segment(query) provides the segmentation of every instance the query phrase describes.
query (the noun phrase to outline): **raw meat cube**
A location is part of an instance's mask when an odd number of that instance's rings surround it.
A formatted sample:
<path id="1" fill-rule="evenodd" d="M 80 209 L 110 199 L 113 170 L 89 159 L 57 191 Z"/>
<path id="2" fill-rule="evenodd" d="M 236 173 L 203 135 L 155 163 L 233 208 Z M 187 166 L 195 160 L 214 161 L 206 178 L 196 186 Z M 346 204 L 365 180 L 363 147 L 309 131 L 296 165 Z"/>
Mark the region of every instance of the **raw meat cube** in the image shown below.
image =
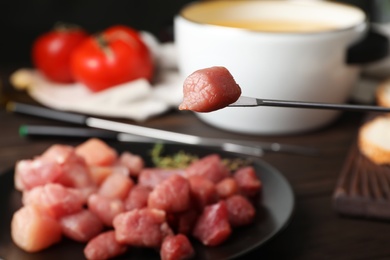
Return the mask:
<path id="1" fill-rule="evenodd" d="M 94 184 L 90 176 L 89 170 L 83 158 L 77 155 L 74 148 L 70 146 L 57 144 L 51 146 L 40 156 L 32 160 L 26 160 L 18 165 L 17 166 L 17 174 L 22 183 L 27 189 L 49 183 L 59 183 L 67 187 L 82 188 L 88 187 L 94 185 Z"/>
<path id="2" fill-rule="evenodd" d="M 133 154 L 129 152 L 124 152 L 120 155 L 119 159 L 119 163 L 124 166 L 128 168 L 131 177 L 138 177 L 145 164 L 143 159 L 141 156 Z"/>
<path id="3" fill-rule="evenodd" d="M 223 163 L 219 155 L 217 154 L 211 154 L 204 157 L 192 163 L 187 167 L 186 172 L 186 176 L 188 177 L 196 175 L 207 178 L 208 179 L 215 183 L 217 183 L 226 177 L 230 176 L 230 172 L 228 169 Z"/>
<path id="4" fill-rule="evenodd" d="M 257 194 L 260 191 L 262 184 L 258 177 L 256 175 L 255 169 L 251 166 L 247 166 L 237 170 L 234 174 L 234 177 L 237 182 L 239 189 L 241 193 L 247 196 L 253 196 Z"/>
<path id="5" fill-rule="evenodd" d="M 89 166 L 90 174 L 91 178 L 96 185 L 100 186 L 105 179 L 109 176 L 113 174 L 120 174 L 129 177 L 129 170 L 125 167 L 120 165 L 110 166 L 101 166 L 91 165 L 93 166 Z"/>
<path id="6" fill-rule="evenodd" d="M 41 155 L 42 160 L 43 159 L 49 161 L 58 163 L 60 165 L 66 164 L 68 162 L 72 160 L 75 155 L 75 152 L 74 147 L 67 145 L 56 144 L 51 146 Z"/>
<path id="7" fill-rule="evenodd" d="M 138 184 L 140 185 L 149 187 L 153 189 L 154 188 L 163 181 L 167 179 L 172 175 L 179 175 L 184 176 L 185 171 L 180 169 L 172 169 L 152 168 L 144 168 L 141 172 L 138 179 Z"/>
<path id="8" fill-rule="evenodd" d="M 193 231 L 193 236 L 201 241 L 204 245 L 209 246 L 216 246 L 224 242 L 230 235 L 232 231 L 229 223 L 227 207 L 225 201 L 219 201 L 218 203 L 205 207 L 202 213 L 198 219 Z"/>
<path id="9" fill-rule="evenodd" d="M 188 209 L 190 205 L 190 186 L 188 182 L 184 177 L 177 175 L 172 175 L 167 179 L 162 182 L 158 185 L 155 188 L 150 194 L 148 200 L 148 207 L 163 210 L 167 212 L 179 212 L 184 211 Z"/>
<path id="10" fill-rule="evenodd" d="M 184 96 L 183 101 L 179 106 L 179 110 L 190 110 L 198 112 L 209 112 L 223 108 L 236 101 L 241 96 L 241 90 L 239 86 L 235 81 L 233 77 L 225 67 L 217 66 L 201 69 L 194 72 L 185 79 L 183 87 L 183 94 Z"/>
<path id="11" fill-rule="evenodd" d="M 64 235 L 73 240 L 80 242 L 87 242 L 94 237 L 100 233 L 104 228 L 103 224 L 97 216 L 90 211 L 86 209 L 81 211 L 74 214 L 68 215 L 60 219 L 60 224 Z"/>
<path id="12" fill-rule="evenodd" d="M 103 181 L 109 176 L 111 175 L 113 171 L 113 167 L 109 166 L 90 166 L 89 169 L 91 178 L 96 185 L 100 186 Z"/>
<path id="13" fill-rule="evenodd" d="M 63 186 L 59 184 L 46 184 L 46 185 L 33 188 L 32 190 L 23 192 L 23 196 L 22 200 L 24 205 L 33 205 L 41 207 L 45 211 L 52 216 L 56 218 L 60 218 L 67 215 L 81 211 L 84 203 L 84 198 L 82 193 L 78 190 L 72 188 L 68 188 Z"/>
<path id="14" fill-rule="evenodd" d="M 230 223 L 232 227 L 236 227 L 250 224 L 253 222 L 255 215 L 255 209 L 252 204 L 248 201 L 248 199 L 241 195 L 235 195 L 226 199 L 227 211 L 228 209 L 229 223 Z"/>
<path id="15" fill-rule="evenodd" d="M 125 206 L 125 210 L 129 211 L 135 209 L 139 209 L 143 208 L 147 206 L 148 198 L 152 190 L 150 187 L 140 186 L 142 185 L 135 185 L 130 191 L 127 197 L 124 202 Z"/>
<path id="16" fill-rule="evenodd" d="M 114 173 L 107 177 L 101 185 L 98 191 L 98 194 L 105 197 L 110 198 L 115 198 L 123 200 L 126 198 L 129 192 L 134 185 L 134 183 L 130 177 L 118 173 Z"/>
<path id="17" fill-rule="evenodd" d="M 127 250 L 127 246 L 122 244 L 118 243 L 115 238 L 115 231 L 107 231 L 100 234 L 89 241 L 84 250 L 84 255 L 87 259 L 92 260 L 101 260 L 110 259 L 118 256 L 124 254 Z"/>
<path id="18" fill-rule="evenodd" d="M 182 234 L 177 234 L 179 235 L 171 236 L 167 236 L 164 240 L 161 247 L 160 252 L 160 254 L 161 260 L 182 260 L 191 259 L 194 255 L 195 252 L 189 240 L 186 236 Z"/>
<path id="19" fill-rule="evenodd" d="M 39 157 L 33 160 L 22 160 L 17 163 L 15 169 L 15 187 L 19 190 L 31 189 L 35 187 L 44 185 L 48 183 L 54 183 L 61 176 L 62 172 L 60 165 L 58 163 L 42 159 Z"/>
<path id="20" fill-rule="evenodd" d="M 125 211 L 123 201 L 119 199 L 106 198 L 106 197 L 97 194 L 93 194 L 89 197 L 88 202 L 88 206 L 89 210 L 93 213 L 102 221 L 104 225 L 111 227 L 113 224 L 113 219 L 119 214 Z"/>
<path id="21" fill-rule="evenodd" d="M 120 243 L 122 243 L 133 246 L 146 247 L 159 248 L 165 236 L 173 234 L 173 233 L 166 222 L 166 213 L 162 210 L 146 208 L 141 209 L 136 209 L 120 214 L 114 219 L 113 224 L 115 231 L 116 240 Z"/>
<path id="22" fill-rule="evenodd" d="M 56 219 L 46 214 L 36 206 L 32 205 L 28 205 L 21 208 L 14 213 L 11 223 L 11 236 L 15 244 L 22 249 L 28 252 L 36 252 L 47 248 L 61 240 L 62 233 L 60 225 Z"/>
<path id="23" fill-rule="evenodd" d="M 197 209 L 202 210 L 205 206 L 216 202 L 217 200 L 217 193 L 215 188 L 215 184 L 207 178 L 196 175 L 195 175 L 188 178 L 190 185 L 190 191 L 192 199 L 193 202 Z"/>
<path id="24" fill-rule="evenodd" d="M 216 188 L 217 193 L 220 198 L 227 198 L 233 195 L 238 193 L 239 190 L 238 185 L 235 179 L 231 177 L 228 177 L 224 179 L 217 183 Z"/>
<path id="25" fill-rule="evenodd" d="M 94 185 L 90 175 L 89 169 L 84 159 L 76 154 L 74 147 L 63 145 L 53 145 L 43 153 L 41 157 L 42 159 L 54 162 L 59 165 L 61 170 L 61 174 L 56 182 L 68 187 L 81 188 L 89 187 Z"/>
<path id="26" fill-rule="evenodd" d="M 83 157 L 88 165 L 108 166 L 113 165 L 116 161 L 118 157 L 117 152 L 106 143 L 98 138 L 92 138 L 79 145 L 75 148 L 77 154 Z"/>
<path id="27" fill-rule="evenodd" d="M 191 234 L 199 215 L 198 211 L 194 209 L 190 209 L 186 211 L 178 213 L 170 214 L 167 217 L 169 225 L 174 229 L 175 233 L 186 234 L 184 235 L 189 235 Z"/>
<path id="28" fill-rule="evenodd" d="M 62 165 L 62 170 L 63 172 L 56 182 L 68 187 L 80 188 L 95 187 L 96 185 L 92 179 L 90 175 L 90 171 L 85 162 L 82 158 L 78 158 L 72 162 Z"/>

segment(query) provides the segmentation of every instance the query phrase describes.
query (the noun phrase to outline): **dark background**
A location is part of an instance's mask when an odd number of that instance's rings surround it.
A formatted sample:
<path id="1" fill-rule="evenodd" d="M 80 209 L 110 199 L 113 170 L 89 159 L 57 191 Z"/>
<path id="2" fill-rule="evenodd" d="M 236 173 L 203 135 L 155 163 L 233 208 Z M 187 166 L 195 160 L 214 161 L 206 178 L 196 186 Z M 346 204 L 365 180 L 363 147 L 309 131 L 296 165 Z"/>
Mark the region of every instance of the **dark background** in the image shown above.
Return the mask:
<path id="1" fill-rule="evenodd" d="M 30 50 L 32 43 L 37 36 L 47 31 L 51 30 L 56 22 L 63 22 L 76 24 L 83 27 L 90 33 L 95 33 L 115 24 L 124 24 L 132 27 L 138 30 L 145 30 L 151 32 L 162 41 L 165 41 L 172 37 L 172 24 L 174 15 L 178 13 L 181 8 L 191 0 L 111 0 L 28 0 L 0 0 L 0 67 L 6 66 L 30 64 Z"/>
<path id="2" fill-rule="evenodd" d="M 10 67 L 30 64 L 30 51 L 32 43 L 37 36 L 53 28 L 54 24 L 58 22 L 63 22 L 77 24 L 91 33 L 95 33 L 115 24 L 124 24 L 132 27 L 138 30 L 145 30 L 151 32 L 162 41 L 168 40 L 173 37 L 172 26 L 173 18 L 183 6 L 192 1 L 189 0 L 78 0 L 0 0 L 0 67 Z M 368 12 L 371 20 L 385 20 L 390 14 L 390 0 L 339 0 L 351 4 L 357 5 Z"/>

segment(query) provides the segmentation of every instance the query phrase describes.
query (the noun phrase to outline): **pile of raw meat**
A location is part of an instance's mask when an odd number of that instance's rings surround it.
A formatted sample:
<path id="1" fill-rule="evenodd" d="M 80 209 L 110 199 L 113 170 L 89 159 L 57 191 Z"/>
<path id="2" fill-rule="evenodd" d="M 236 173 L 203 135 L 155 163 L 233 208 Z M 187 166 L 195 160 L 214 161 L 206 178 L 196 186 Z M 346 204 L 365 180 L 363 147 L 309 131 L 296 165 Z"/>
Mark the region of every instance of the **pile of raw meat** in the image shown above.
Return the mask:
<path id="1" fill-rule="evenodd" d="M 189 237 L 197 239 L 206 246 L 216 246 L 224 242 L 232 234 L 232 228 L 252 223 L 255 215 L 255 209 L 248 199 L 260 192 L 261 184 L 252 166 L 244 166 L 233 173 L 223 164 L 219 154 L 210 154 L 194 162 L 185 169 L 146 168 L 142 157 L 128 152 L 119 153 L 100 139 L 90 139 L 76 147 L 56 144 L 50 147 L 42 154 L 30 160 L 22 160 L 17 163 L 15 171 L 15 187 L 23 193 L 23 207 L 14 213 L 11 225 L 12 239 L 19 247 L 28 252 L 37 252 L 61 241 L 63 236 L 79 242 L 86 243 L 84 254 L 87 259 L 107 259 L 123 254 L 131 247 L 145 247 L 159 250 L 161 259 L 190 259 L 195 253 Z"/>

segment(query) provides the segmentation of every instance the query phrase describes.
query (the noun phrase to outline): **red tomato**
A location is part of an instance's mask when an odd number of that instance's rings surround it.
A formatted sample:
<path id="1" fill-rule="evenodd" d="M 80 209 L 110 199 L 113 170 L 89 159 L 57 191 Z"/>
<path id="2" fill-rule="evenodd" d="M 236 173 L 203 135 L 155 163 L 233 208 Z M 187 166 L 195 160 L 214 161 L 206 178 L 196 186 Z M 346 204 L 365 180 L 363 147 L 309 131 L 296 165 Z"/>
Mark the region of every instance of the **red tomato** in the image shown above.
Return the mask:
<path id="1" fill-rule="evenodd" d="M 119 25 L 108 28 L 101 34 L 95 37 L 91 37 L 76 49 L 72 55 L 71 64 L 71 69 L 74 76 L 77 80 L 87 86 L 92 91 L 100 91 L 119 84 L 141 78 L 151 80 L 153 75 L 154 66 L 151 54 L 148 48 L 139 36 L 138 32 L 126 26 Z"/>
<path id="2" fill-rule="evenodd" d="M 88 34 L 82 29 L 78 27 L 58 27 L 51 31 L 43 34 L 36 39 L 33 45 L 32 52 L 32 59 L 35 67 L 39 70 L 49 79 L 56 82 L 67 83 L 75 82 L 70 69 L 70 58 L 73 51 L 81 42 L 88 38 Z"/>

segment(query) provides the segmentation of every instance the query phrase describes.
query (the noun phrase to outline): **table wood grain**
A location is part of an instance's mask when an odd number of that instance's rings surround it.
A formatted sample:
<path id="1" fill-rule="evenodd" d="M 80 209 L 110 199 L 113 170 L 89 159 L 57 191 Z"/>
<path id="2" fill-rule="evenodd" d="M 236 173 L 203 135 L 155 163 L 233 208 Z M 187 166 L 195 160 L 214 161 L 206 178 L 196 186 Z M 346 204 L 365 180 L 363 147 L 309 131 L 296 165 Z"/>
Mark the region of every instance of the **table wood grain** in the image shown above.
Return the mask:
<path id="1" fill-rule="evenodd" d="M 294 216 L 287 228 L 276 237 L 257 250 L 242 259 L 390 259 L 390 222 L 344 217 L 338 215 L 332 206 L 332 196 L 339 176 L 351 146 L 355 140 L 358 128 L 364 115 L 358 113 L 346 112 L 333 123 L 321 129 L 301 134 L 277 136 L 256 136 L 242 135 L 219 130 L 204 123 L 191 113 L 186 112 L 171 111 L 165 114 L 149 120 L 140 125 L 161 129 L 204 136 L 270 142 L 276 142 L 314 147 L 320 150 L 320 156 L 307 156 L 276 153 L 266 153 L 262 159 L 271 164 L 285 176 L 292 186 L 296 196 L 296 208 Z M 21 124 L 38 124 L 67 125 L 62 123 L 6 112 L 3 101 L 0 108 L 0 173 L 14 166 L 17 160 L 29 158 L 43 151 L 53 143 L 69 142 L 69 140 L 57 138 L 49 138 L 31 139 L 23 138 L 18 135 L 18 129 Z M 25 93 L 13 90 L 7 81 L 12 69 L 1 68 L 0 73 L 0 78 L 3 84 L 3 95 L 8 99 L 35 104 Z"/>

